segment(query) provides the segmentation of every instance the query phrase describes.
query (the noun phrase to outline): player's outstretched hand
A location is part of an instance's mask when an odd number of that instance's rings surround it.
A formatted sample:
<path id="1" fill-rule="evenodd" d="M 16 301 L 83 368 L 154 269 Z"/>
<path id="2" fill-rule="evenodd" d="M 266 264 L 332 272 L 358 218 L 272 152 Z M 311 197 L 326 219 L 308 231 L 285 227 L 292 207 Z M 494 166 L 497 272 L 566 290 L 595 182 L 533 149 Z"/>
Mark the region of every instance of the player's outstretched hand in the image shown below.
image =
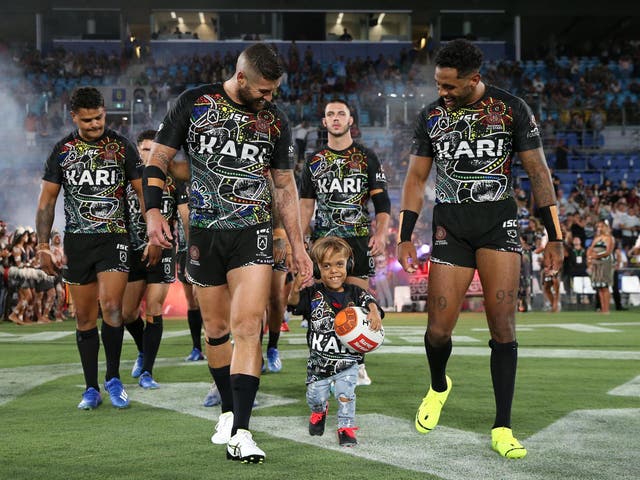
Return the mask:
<path id="1" fill-rule="evenodd" d="M 307 252 L 303 249 L 299 249 L 293 252 L 294 266 L 295 270 L 300 278 L 300 284 L 302 288 L 313 285 L 313 264 Z"/>
<path id="2" fill-rule="evenodd" d="M 562 241 L 551 241 L 546 244 L 543 255 L 543 265 L 552 275 L 556 275 L 562 267 L 564 258 L 563 243 Z"/>
<path id="3" fill-rule="evenodd" d="M 406 241 L 398 244 L 397 251 L 397 257 L 399 262 L 404 270 L 408 273 L 414 273 L 417 268 L 419 263 L 417 255 L 416 249 L 412 242 Z"/>
<path id="4" fill-rule="evenodd" d="M 148 242 L 149 244 L 165 248 L 172 248 L 172 242 L 171 244 L 172 237 L 171 230 L 166 220 L 161 214 L 159 209 L 155 208 L 146 211 L 145 218 L 147 226 Z"/>

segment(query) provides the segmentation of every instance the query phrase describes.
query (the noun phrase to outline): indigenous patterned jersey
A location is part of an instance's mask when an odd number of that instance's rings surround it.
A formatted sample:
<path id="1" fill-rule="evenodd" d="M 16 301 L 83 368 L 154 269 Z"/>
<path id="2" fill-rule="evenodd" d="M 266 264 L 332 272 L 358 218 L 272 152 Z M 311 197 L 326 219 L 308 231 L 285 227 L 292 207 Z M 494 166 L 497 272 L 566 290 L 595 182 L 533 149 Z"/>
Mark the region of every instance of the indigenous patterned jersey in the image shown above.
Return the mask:
<path id="1" fill-rule="evenodd" d="M 341 343 L 334 330 L 334 320 L 337 312 L 349 306 L 358 306 L 368 308 L 369 303 L 377 301 L 372 295 L 359 287 L 351 284 L 344 284 L 344 292 L 334 292 L 327 290 L 322 283 L 317 283 L 300 291 L 300 299 L 295 313 L 310 318 L 307 339 L 310 351 L 307 367 L 307 383 L 331 376 L 356 364 L 365 356 L 348 348 Z"/>
<path id="2" fill-rule="evenodd" d="M 262 111 L 255 113 L 232 101 L 225 93 L 222 84 L 212 84 L 188 90 L 181 95 L 160 126 L 155 142 L 174 148 L 184 147 L 190 161 L 191 176 L 190 193 L 190 224 L 196 227 L 215 230 L 239 229 L 252 225 L 269 222 L 271 218 L 271 192 L 267 178 L 270 168 L 281 169 L 292 169 L 294 154 L 289 124 L 286 116 L 271 102 Z"/>
<path id="3" fill-rule="evenodd" d="M 495 87 L 486 86 L 485 95 L 474 104 L 448 111 L 441 99 L 428 106 L 419 114 L 416 124 L 411 154 L 433 158 L 437 169 L 436 188 L 436 203 L 461 203 L 499 201 L 513 196 L 512 187 L 512 161 L 514 153 L 538 148 L 542 145 L 539 130 L 532 112 L 523 100 Z"/>
<path id="4" fill-rule="evenodd" d="M 301 177 L 300 194 L 301 198 L 316 198 L 316 212 L 314 232 L 314 238 L 332 235 L 344 238 L 353 237 L 368 237 L 371 220 L 367 206 L 371 191 L 379 189 L 386 190 L 387 183 L 383 168 L 374 152 L 357 143 L 353 143 L 348 149 L 336 151 L 326 147 L 318 151 L 308 158 L 303 169 Z"/>
<path id="5" fill-rule="evenodd" d="M 75 132 L 69 135 L 56 144 L 45 165 L 44 180 L 61 185 L 64 189 L 65 231 L 69 233 L 87 233 L 91 234 L 127 232 L 125 213 L 125 189 L 129 180 L 142 178 L 136 167 L 140 162 L 136 148 L 124 137 L 112 130 L 106 129 L 104 133 L 97 141 L 89 142 L 84 140 Z"/>
<path id="6" fill-rule="evenodd" d="M 131 185 L 127 185 L 127 198 L 130 246 L 132 250 L 143 250 L 148 240 L 145 220 L 141 210 L 139 199 L 135 191 Z M 184 183 L 176 181 L 171 175 L 167 175 L 165 186 L 163 193 L 160 211 L 171 227 L 179 216 L 176 209 L 178 205 L 185 204 L 188 200 Z M 142 172 L 143 167 L 139 166 L 140 172 Z"/>

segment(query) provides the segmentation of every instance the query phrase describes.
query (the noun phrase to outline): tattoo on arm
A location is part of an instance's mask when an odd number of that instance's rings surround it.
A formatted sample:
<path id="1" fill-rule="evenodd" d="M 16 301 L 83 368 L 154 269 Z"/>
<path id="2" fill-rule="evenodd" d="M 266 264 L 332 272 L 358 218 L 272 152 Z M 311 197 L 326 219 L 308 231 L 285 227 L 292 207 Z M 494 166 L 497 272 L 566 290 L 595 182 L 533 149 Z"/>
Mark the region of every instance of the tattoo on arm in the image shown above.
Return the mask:
<path id="1" fill-rule="evenodd" d="M 49 239 L 55 215 L 55 203 L 47 203 L 44 207 L 37 210 L 36 217 L 36 229 L 38 241 L 40 243 L 49 243 Z"/>
<path id="2" fill-rule="evenodd" d="M 522 164 L 528 175 L 535 200 L 538 206 L 556 205 L 556 196 L 551 177 L 542 149 L 536 149 L 518 153 Z"/>
<path id="3" fill-rule="evenodd" d="M 291 170 L 281 170 L 271 169 L 274 187 L 273 196 L 273 202 L 280 221 L 282 222 L 292 244 L 296 240 L 294 237 L 298 237 L 302 241 L 302 233 L 300 225 L 299 205 L 297 199 L 297 191 Z"/>
<path id="4" fill-rule="evenodd" d="M 159 162 L 162 169 L 166 172 L 168 169 L 171 158 L 171 157 L 166 154 L 165 152 L 160 151 L 156 152 L 156 153 L 153 158 Z"/>

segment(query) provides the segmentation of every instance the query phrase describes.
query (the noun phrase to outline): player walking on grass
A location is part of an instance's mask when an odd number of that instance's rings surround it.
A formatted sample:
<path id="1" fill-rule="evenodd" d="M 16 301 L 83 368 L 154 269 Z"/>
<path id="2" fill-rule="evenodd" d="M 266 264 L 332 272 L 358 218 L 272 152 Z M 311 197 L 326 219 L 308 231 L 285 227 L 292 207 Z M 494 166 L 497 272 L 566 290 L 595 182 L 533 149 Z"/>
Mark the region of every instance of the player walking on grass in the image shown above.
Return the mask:
<path id="1" fill-rule="evenodd" d="M 507 92 L 483 83 L 479 72 L 483 53 L 469 41 L 457 40 L 445 44 L 436 57 L 435 79 L 440 99 L 425 108 L 417 118 L 409 167 L 403 187 L 398 258 L 403 268 L 410 273 L 416 272 L 418 258 L 410 237 L 422 206 L 426 182 L 432 165 L 436 166 L 436 204 L 433 215 L 433 246 L 428 287 L 428 321 L 424 341 L 431 374 L 431 385 L 416 414 L 415 425 L 418 432 L 427 433 L 437 426 L 442 407 L 452 389 L 452 381 L 446 374 L 446 367 L 452 348 L 451 337 L 468 287 L 477 268 L 481 280 L 490 335 L 491 361 L 490 366 L 496 405 L 496 414 L 491 433 L 493 449 L 506 458 L 523 458 L 527 451 L 513 436 L 511 428 L 511 409 L 515 386 L 517 351 L 515 324 L 521 253 L 516 204 L 513 197 L 511 172 L 513 155 L 517 153 L 528 175 L 549 239 L 544 252 L 544 264 L 551 274 L 559 272 L 563 260 L 562 237 L 551 176 L 545 160 L 538 128 L 530 109 L 523 101 Z"/>
<path id="2" fill-rule="evenodd" d="M 358 306 L 370 310 L 367 316 L 372 330 L 381 330 L 384 313 L 373 296 L 359 286 L 346 283 L 349 268 L 353 262 L 352 249 L 345 240 L 334 236 L 327 236 L 316 241 L 312 247 L 311 254 L 320 281 L 312 286 L 302 289 L 302 279 L 296 275 L 288 300 L 289 305 L 295 306 L 297 313 L 310 318 L 307 337 L 310 352 L 307 364 L 307 387 L 306 400 L 312 412 L 309 421 L 309 435 L 323 435 L 328 409 L 328 401 L 332 384 L 334 385 L 334 394 L 338 404 L 338 438 L 340 446 L 349 447 L 357 445 L 355 417 L 356 396 L 355 391 L 358 372 L 358 363 L 365 355 L 348 349 L 342 345 L 334 329 L 335 316 L 341 310 L 349 306 Z"/>
<path id="3" fill-rule="evenodd" d="M 139 379 L 139 385 L 146 389 L 155 389 L 160 387 L 153 377 L 153 367 L 161 342 L 163 327 L 163 306 L 171 284 L 175 281 L 175 246 L 161 250 L 158 246 L 148 245 L 146 238 L 146 225 L 137 196 L 132 188 L 127 188 L 127 202 L 129 217 L 129 233 L 131 253 L 128 281 L 123 300 L 123 318 L 127 329 L 134 339 L 138 350 L 138 355 L 132 371 L 132 376 Z M 189 214 L 185 186 L 168 175 L 162 197 L 161 212 L 171 226 L 175 225 L 178 215 L 187 223 Z M 147 163 L 155 134 L 155 130 L 145 130 L 137 137 L 137 148 L 143 163 Z M 146 297 L 146 325 L 140 316 L 140 303 Z"/>
<path id="4" fill-rule="evenodd" d="M 188 90 L 182 94 L 165 118 L 156 138 L 143 178 L 149 242 L 166 248 L 170 246 L 171 232 L 159 209 L 169 163 L 183 145 L 187 153 L 191 172 L 190 189 L 190 219 L 187 276 L 195 286 L 205 328 L 207 360 L 221 398 L 221 414 L 212 439 L 213 443 L 227 444 L 227 458 L 247 463 L 263 463 L 265 452 L 257 446 L 248 428 L 253 405 L 259 384 L 261 365 L 260 331 L 269 296 L 273 262 L 272 247 L 271 204 L 276 203 L 291 245 L 294 268 L 308 284 L 312 279 L 312 264 L 304 248 L 293 168 L 294 152 L 287 118 L 271 101 L 284 72 L 282 60 L 272 47 L 259 43 L 247 48 L 239 55 L 234 75 L 222 84 L 210 84 Z M 272 196 L 268 178 L 270 172 L 275 186 Z M 235 341 L 232 348 L 230 333 Z"/>
<path id="5" fill-rule="evenodd" d="M 129 182 L 138 195 L 142 195 L 140 175 L 137 166 L 140 162 L 136 148 L 117 132 L 105 129 L 105 112 L 103 96 L 94 87 L 80 87 L 73 93 L 70 103 L 71 117 L 77 129 L 56 144 L 46 163 L 36 217 L 39 259 L 42 270 L 53 276 L 56 272 L 49 246 L 49 240 L 54 218 L 56 202 L 61 186 L 64 190 L 65 229 L 64 248 L 68 263 L 63 268 L 63 279 L 68 285 L 75 309 L 77 325 L 76 339 L 84 374 L 86 389 L 78 409 L 95 409 L 102 401 L 98 384 L 98 355 L 100 342 L 97 325 L 99 299 L 103 319 L 101 335 L 106 357 L 105 387 L 115 408 L 127 408 L 129 399 L 120 379 L 119 370 L 123 336 L 122 301 L 129 270 L 129 245 L 125 213 L 125 190 Z"/>
<path id="6" fill-rule="evenodd" d="M 374 152 L 353 140 L 350 131 L 354 120 L 349 106 L 343 99 L 332 99 L 326 105 L 322 122 L 328 133 L 327 145 L 314 153 L 307 159 L 302 170 L 300 191 L 301 201 L 301 217 L 303 228 L 308 228 L 315 208 L 316 212 L 312 240 L 333 234 L 345 239 L 354 252 L 354 268 L 349 273 L 348 282 L 357 285 L 365 290 L 369 288 L 369 278 L 375 276 L 375 257 L 385 253 L 390 207 L 386 178 L 382 165 Z M 372 382 L 367 374 L 363 359 L 359 368 L 358 385 L 367 385 Z M 372 229 L 368 206 L 370 199 L 375 209 L 375 230 Z"/>

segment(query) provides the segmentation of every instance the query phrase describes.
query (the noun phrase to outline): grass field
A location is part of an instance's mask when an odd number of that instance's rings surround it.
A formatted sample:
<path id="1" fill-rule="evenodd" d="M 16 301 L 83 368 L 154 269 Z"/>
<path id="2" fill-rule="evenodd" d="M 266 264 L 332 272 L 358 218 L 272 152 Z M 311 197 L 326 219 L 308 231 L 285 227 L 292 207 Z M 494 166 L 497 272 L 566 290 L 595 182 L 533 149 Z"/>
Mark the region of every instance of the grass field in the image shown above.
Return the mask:
<path id="1" fill-rule="evenodd" d="M 304 332 L 295 318 L 291 323 L 292 331 L 281 335 L 280 348 L 284 366 L 282 373 L 263 375 L 250 429 L 268 457 L 263 465 L 243 465 L 225 460 L 225 447 L 211 444 L 209 440 L 219 409 L 200 406 L 211 380 L 205 362 L 187 363 L 183 360 L 191 348 L 186 320 L 166 320 L 163 342 L 154 374 L 162 388 L 144 392 L 129 375 L 136 348 L 130 338 L 125 337 L 121 375 L 132 400 L 130 409 L 115 410 L 105 394 L 103 406 L 93 411 L 76 410 L 84 386 L 71 322 L 41 326 L 0 325 L 0 479 L 319 479 L 563 479 L 640 479 L 640 312 L 636 310 L 604 316 L 591 312 L 527 313 L 518 316 L 519 366 L 513 413 L 513 431 L 530 452 L 522 461 L 507 461 L 491 451 L 489 434 L 495 409 L 489 373 L 488 334 L 483 314 L 463 314 L 455 331 L 454 348 L 448 371 L 454 386 L 437 429 L 424 437 L 413 430 L 413 415 L 427 387 L 428 377 L 423 345 L 425 314 L 387 314 L 385 346 L 367 357 L 367 368 L 374 384 L 358 388 L 357 415 L 359 445 L 351 450 L 338 447 L 335 432 L 335 399 L 331 405 L 324 437 L 310 437 L 307 431 L 308 409 L 304 400 L 306 352 Z"/>

